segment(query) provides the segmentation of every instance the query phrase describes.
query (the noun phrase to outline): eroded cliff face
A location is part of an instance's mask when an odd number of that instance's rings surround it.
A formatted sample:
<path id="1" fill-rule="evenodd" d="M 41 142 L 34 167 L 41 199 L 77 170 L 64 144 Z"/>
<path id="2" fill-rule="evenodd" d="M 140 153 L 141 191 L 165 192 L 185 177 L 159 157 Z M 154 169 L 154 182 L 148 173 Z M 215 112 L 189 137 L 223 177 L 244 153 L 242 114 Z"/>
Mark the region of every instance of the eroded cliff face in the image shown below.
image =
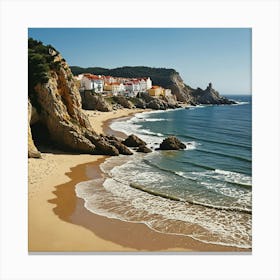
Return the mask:
<path id="1" fill-rule="evenodd" d="M 37 83 L 32 92 L 32 97 L 28 103 L 29 109 L 28 146 L 28 157 L 40 157 L 40 153 L 34 144 L 31 126 L 38 123 L 42 125 L 48 133 L 51 141 L 64 150 L 84 153 L 112 155 L 117 155 L 121 152 L 105 137 L 100 136 L 96 134 L 91 126 L 87 116 L 83 113 L 81 105 L 81 98 L 70 69 L 64 59 L 58 54 L 52 50 L 50 54 L 57 68 L 49 70 L 47 74 L 48 78 L 46 82 L 42 83 Z M 36 118 L 32 118 L 32 108 L 37 111 Z"/>
<path id="2" fill-rule="evenodd" d="M 222 96 L 220 96 L 219 92 L 214 89 L 213 88 L 211 83 L 210 82 L 205 90 L 203 90 L 200 88 L 194 89 L 186 85 L 178 73 L 177 73 L 175 74 L 174 74 L 170 77 L 171 81 L 170 86 L 168 86 L 172 91 L 172 92 L 176 97 L 178 101 L 190 104 L 190 105 L 207 104 L 219 105 L 224 104 L 235 104 L 235 102 L 228 99 Z"/>

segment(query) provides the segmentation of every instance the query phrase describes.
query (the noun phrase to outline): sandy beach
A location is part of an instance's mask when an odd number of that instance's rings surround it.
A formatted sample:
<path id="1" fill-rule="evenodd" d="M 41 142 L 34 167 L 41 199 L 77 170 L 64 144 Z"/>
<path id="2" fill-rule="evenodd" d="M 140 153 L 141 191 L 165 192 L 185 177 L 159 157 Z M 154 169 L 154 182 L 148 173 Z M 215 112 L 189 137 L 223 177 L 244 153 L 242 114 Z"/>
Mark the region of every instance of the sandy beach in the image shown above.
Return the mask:
<path id="1" fill-rule="evenodd" d="M 132 250 L 132 248 L 126 248 L 122 246 L 98 237 L 89 230 L 78 225 L 74 225 L 59 218 L 54 211 L 55 205 L 49 201 L 57 198 L 55 194 L 56 187 L 71 181 L 72 199 L 76 199 L 74 191 L 75 184 L 83 180 L 89 179 L 84 171 L 79 171 L 74 180 L 72 176 L 71 168 L 81 164 L 85 165 L 89 164 L 98 166 L 98 160 L 105 160 L 105 156 L 81 154 L 68 154 L 58 151 L 53 151 L 48 153 L 42 153 L 42 159 L 29 158 L 28 161 L 28 218 L 28 237 L 29 251 L 120 251 Z M 95 131 L 98 133 L 103 133 L 103 124 L 111 119 L 124 117 L 142 110 L 132 110 L 124 109 L 122 110 L 109 112 L 87 111 L 86 112 Z M 65 201 L 65 208 L 69 209 L 69 201 Z M 66 199 L 70 199 L 69 195 Z"/>
<path id="2" fill-rule="evenodd" d="M 99 164 L 105 160 L 106 156 L 99 156 L 83 154 L 67 154 L 60 151 L 51 151 L 42 155 L 42 159 L 28 159 L 29 177 L 29 188 L 28 192 L 29 206 L 28 234 L 29 238 L 29 252 L 54 252 L 73 251 L 77 252 L 94 251 L 128 252 L 135 251 L 237 251 L 244 251 L 237 248 L 207 244 L 196 241 L 190 238 L 164 234 L 153 231 L 143 224 L 130 223 L 95 215 L 83 207 L 84 201 L 75 196 L 75 185 L 80 182 L 103 176 L 99 169 Z M 142 111 L 138 109 L 133 110 L 123 109 L 118 111 L 108 112 L 85 111 L 96 133 L 106 133 L 111 132 L 107 126 L 113 119 L 122 118 Z"/>

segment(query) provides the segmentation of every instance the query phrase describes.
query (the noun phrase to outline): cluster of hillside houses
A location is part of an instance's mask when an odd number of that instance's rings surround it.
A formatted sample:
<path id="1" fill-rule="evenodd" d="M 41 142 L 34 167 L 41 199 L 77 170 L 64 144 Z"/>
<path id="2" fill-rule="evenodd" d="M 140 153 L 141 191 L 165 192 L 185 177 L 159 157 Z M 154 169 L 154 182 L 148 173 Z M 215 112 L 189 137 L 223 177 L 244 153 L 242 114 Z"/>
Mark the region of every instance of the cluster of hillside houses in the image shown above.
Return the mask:
<path id="1" fill-rule="evenodd" d="M 80 91 L 90 90 L 96 93 L 101 93 L 107 95 L 121 95 L 129 97 L 135 97 L 138 93 L 143 92 L 148 92 L 152 96 L 158 97 L 171 95 L 171 89 L 165 89 L 160 86 L 152 85 L 152 81 L 149 77 L 147 78 L 128 78 L 116 77 L 100 75 L 96 75 L 85 73 L 87 74 L 81 74 L 75 77 L 79 81 Z"/>

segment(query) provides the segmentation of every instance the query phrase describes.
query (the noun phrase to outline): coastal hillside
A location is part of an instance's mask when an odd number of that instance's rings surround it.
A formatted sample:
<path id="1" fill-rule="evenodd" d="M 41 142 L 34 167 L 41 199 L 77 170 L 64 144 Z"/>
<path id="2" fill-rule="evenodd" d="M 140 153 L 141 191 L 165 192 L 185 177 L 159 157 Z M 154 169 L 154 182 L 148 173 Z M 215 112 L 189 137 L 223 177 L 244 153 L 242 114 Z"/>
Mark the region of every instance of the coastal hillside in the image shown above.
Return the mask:
<path id="1" fill-rule="evenodd" d="M 129 154 L 130 152 L 125 146 L 116 141 L 97 134 L 92 127 L 87 116 L 83 113 L 81 103 L 81 97 L 71 70 L 68 65 L 59 52 L 50 45 L 45 46 L 40 42 L 29 37 L 28 44 L 28 157 L 40 157 L 40 150 L 43 146 L 51 143 L 60 149 L 81 153 L 113 155 L 124 154 Z"/>
<path id="2" fill-rule="evenodd" d="M 211 82 L 204 91 L 200 88 L 194 89 L 189 86 L 185 84 L 179 73 L 175 69 L 161 68 L 154 68 L 141 66 L 131 67 L 128 66 L 111 69 L 109 69 L 98 67 L 94 67 L 84 68 L 76 66 L 70 66 L 73 74 L 76 75 L 83 73 L 91 73 L 97 75 L 102 75 L 109 76 L 130 78 L 137 77 L 150 77 L 153 82 L 153 84 L 161 86 L 165 88 L 171 89 L 172 93 L 176 96 L 177 100 L 184 103 L 188 103 L 192 105 L 205 104 L 230 104 L 235 103 L 224 97 L 220 96 L 218 92 L 212 88 Z"/>

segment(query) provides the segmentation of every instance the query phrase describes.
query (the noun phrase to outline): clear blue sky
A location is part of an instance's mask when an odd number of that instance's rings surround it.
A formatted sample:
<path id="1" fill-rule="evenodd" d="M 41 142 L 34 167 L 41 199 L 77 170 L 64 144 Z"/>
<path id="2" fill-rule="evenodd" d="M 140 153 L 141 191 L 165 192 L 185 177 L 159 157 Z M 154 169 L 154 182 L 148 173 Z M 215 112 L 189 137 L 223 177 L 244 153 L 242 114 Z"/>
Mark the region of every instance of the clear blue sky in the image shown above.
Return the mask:
<path id="1" fill-rule="evenodd" d="M 247 28 L 30 28 L 28 32 L 29 37 L 39 40 L 46 44 L 50 44 L 59 50 L 70 66 L 90 67 L 95 66 L 109 68 L 125 66 L 143 66 L 173 68 L 179 72 L 185 83 L 194 88 L 198 87 L 205 88 L 211 80 L 213 87 L 223 94 L 251 94 L 251 29 Z"/>

